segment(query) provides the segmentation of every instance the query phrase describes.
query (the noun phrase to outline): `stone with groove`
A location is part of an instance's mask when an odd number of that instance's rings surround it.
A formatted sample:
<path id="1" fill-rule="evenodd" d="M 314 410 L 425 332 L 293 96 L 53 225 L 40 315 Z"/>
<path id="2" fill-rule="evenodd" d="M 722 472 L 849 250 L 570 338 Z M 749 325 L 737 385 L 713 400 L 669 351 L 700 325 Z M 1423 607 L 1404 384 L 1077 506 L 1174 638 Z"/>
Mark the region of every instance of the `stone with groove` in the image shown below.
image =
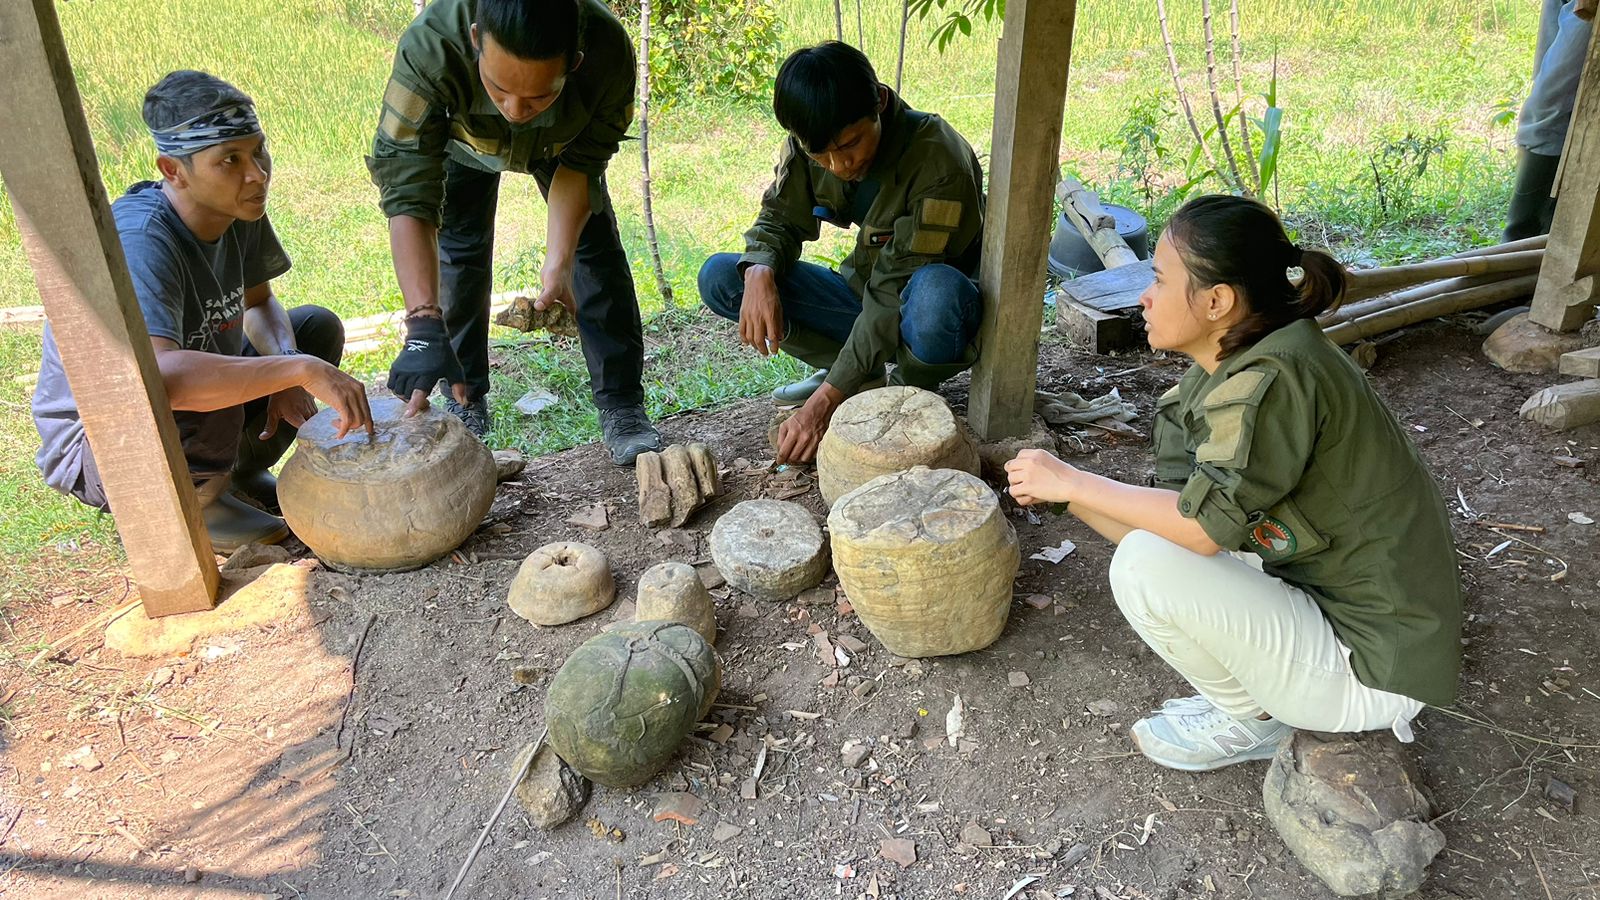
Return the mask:
<path id="1" fill-rule="evenodd" d="M 513 579 L 508 592 L 508 604 L 516 614 L 537 625 L 551 626 L 565 624 L 607 608 L 615 600 L 615 585 L 607 558 L 596 548 L 577 542 L 556 542 L 542 546 L 526 557 Z"/>
<path id="2" fill-rule="evenodd" d="M 820 583 L 827 570 L 827 559 L 822 531 L 809 511 L 795 503 L 766 499 L 743 501 L 717 520 L 711 532 L 710 547 L 716 567 L 730 586 L 758 598 L 779 601 L 787 600 Z"/>

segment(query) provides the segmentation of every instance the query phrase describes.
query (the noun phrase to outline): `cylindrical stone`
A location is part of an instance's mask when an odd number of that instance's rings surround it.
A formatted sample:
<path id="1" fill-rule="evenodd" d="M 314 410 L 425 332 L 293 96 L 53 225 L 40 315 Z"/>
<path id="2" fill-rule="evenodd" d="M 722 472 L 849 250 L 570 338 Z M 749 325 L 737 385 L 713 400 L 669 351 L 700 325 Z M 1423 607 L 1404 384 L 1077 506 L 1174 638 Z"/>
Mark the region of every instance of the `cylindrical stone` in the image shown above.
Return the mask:
<path id="1" fill-rule="evenodd" d="M 965 472 L 917 467 L 906 472 L 880 476 L 838 499 L 828 519 L 834 569 L 857 615 L 888 651 L 902 657 L 923 657 L 965 653 L 985 647 L 998 638 L 1006 622 L 1020 556 L 1015 532 L 1004 516 L 996 495 L 979 478 Z"/>
<path id="2" fill-rule="evenodd" d="M 300 428 L 295 451 L 279 477 L 278 495 L 283 514 L 292 531 L 328 566 L 345 571 L 403 571 L 420 567 L 457 548 L 479 525 L 493 502 L 497 468 L 492 453 L 452 415 L 436 407 L 403 419 L 404 404 L 392 396 L 370 400 L 376 436 L 358 430 L 336 440 L 335 409 L 318 412 Z"/>
<path id="3" fill-rule="evenodd" d="M 710 644 L 714 644 L 716 637 L 716 621 L 714 604 L 694 567 L 681 562 L 669 561 L 653 566 L 642 575 L 638 585 L 635 617 L 637 621 L 668 621 L 681 623 L 695 629 Z"/>
<path id="4" fill-rule="evenodd" d="M 818 448 L 817 467 L 821 494 L 830 508 L 844 494 L 881 475 L 904 471 L 918 465 L 936 469 L 953 469 L 977 475 L 980 463 L 973 438 L 940 396 L 931 392 L 908 386 L 890 386 L 856 394 L 839 406 Z"/>
<path id="5" fill-rule="evenodd" d="M 508 605 L 521 617 L 535 624 L 549 626 L 564 624 L 605 609 L 615 598 L 614 581 L 606 557 L 596 548 L 577 542 L 556 542 L 540 547 L 528 556 L 519 568 L 509 588 Z"/>
<path id="6" fill-rule="evenodd" d="M 795 503 L 766 499 L 743 501 L 717 520 L 711 532 L 710 545 L 714 562 L 729 585 L 755 597 L 779 601 L 787 600 L 820 582 L 828 568 L 824 539 L 820 528 L 810 512 Z"/>

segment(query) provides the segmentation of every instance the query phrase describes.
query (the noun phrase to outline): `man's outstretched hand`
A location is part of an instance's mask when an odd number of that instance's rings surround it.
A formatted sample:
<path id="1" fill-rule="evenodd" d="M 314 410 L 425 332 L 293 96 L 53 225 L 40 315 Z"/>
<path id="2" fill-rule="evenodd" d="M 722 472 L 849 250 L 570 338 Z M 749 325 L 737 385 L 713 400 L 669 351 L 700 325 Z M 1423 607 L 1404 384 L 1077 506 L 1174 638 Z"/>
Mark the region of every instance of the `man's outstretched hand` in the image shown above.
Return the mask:
<path id="1" fill-rule="evenodd" d="M 405 320 L 406 338 L 400 351 L 390 368 L 387 387 L 407 403 L 403 416 L 410 417 L 427 408 L 427 397 L 439 380 L 444 379 L 451 385 L 452 392 L 458 403 L 467 403 L 467 390 L 462 367 L 451 346 L 441 317 L 414 315 Z"/>

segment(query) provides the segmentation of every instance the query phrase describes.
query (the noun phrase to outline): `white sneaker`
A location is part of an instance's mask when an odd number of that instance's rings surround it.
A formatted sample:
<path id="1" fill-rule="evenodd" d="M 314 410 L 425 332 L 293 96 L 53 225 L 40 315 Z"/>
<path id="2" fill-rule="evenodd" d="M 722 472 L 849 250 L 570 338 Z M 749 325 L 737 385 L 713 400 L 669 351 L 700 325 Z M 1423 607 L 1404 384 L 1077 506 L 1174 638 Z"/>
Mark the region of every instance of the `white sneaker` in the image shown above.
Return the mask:
<path id="1" fill-rule="evenodd" d="M 1206 771 L 1241 762 L 1270 759 L 1275 754 L 1280 743 L 1293 732 L 1292 728 L 1276 720 L 1237 719 L 1223 712 L 1201 696 L 1166 701 L 1155 714 L 1135 723 L 1130 731 L 1136 747 L 1151 760 L 1166 767 L 1186 771 Z"/>

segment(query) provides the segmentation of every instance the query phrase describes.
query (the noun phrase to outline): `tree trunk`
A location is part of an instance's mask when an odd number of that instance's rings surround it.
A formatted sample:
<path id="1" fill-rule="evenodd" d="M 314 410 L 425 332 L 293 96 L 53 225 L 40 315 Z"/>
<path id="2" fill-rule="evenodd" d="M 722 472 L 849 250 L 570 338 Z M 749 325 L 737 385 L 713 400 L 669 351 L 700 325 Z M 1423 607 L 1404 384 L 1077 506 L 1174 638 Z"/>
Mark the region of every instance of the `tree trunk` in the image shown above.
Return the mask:
<path id="1" fill-rule="evenodd" d="M 1181 75 L 1176 58 L 1174 44 L 1172 39 L 1164 0 L 1157 0 L 1158 19 L 1169 63 L 1169 67 L 1175 89 L 1193 136 L 1211 168 L 1219 177 L 1223 177 L 1212 152 L 1197 124 L 1191 105 L 1182 84 Z"/>
<path id="2" fill-rule="evenodd" d="M 638 57 L 638 104 L 642 174 L 642 202 L 648 244 L 660 294 L 665 305 L 669 307 L 673 305 L 673 292 L 662 263 L 653 214 L 648 135 L 650 80 L 649 55 L 651 0 L 641 0 L 640 50 Z"/>
<path id="3" fill-rule="evenodd" d="M 858 48 L 865 51 L 864 32 L 862 8 L 862 0 L 856 0 L 856 5 L 858 32 Z"/>
<path id="4" fill-rule="evenodd" d="M 1233 70 L 1236 99 L 1242 144 L 1245 156 L 1253 172 L 1258 194 L 1264 194 L 1266 186 L 1263 182 L 1260 163 L 1254 153 L 1250 131 L 1250 120 L 1245 110 L 1241 71 L 1242 57 L 1239 24 L 1239 0 L 1231 0 L 1230 6 Z"/>
<path id="5" fill-rule="evenodd" d="M 1212 12 L 1210 0 L 1202 0 L 1203 27 L 1207 68 L 1207 81 L 1216 128 L 1222 151 L 1235 186 L 1240 193 L 1248 197 L 1253 196 L 1252 186 L 1244 181 L 1239 170 L 1237 160 L 1232 148 L 1220 102 L 1216 75 L 1214 34 L 1212 24 Z"/>
<path id="6" fill-rule="evenodd" d="M 909 6 L 910 0 L 902 0 L 902 16 L 899 35 L 899 46 L 897 59 L 895 83 L 895 90 L 897 94 L 901 91 L 905 54 L 909 13 Z"/>
<path id="7" fill-rule="evenodd" d="M 834 6 L 836 22 L 836 40 L 842 43 L 844 35 L 843 30 L 843 23 L 842 0 L 834 0 Z"/>

